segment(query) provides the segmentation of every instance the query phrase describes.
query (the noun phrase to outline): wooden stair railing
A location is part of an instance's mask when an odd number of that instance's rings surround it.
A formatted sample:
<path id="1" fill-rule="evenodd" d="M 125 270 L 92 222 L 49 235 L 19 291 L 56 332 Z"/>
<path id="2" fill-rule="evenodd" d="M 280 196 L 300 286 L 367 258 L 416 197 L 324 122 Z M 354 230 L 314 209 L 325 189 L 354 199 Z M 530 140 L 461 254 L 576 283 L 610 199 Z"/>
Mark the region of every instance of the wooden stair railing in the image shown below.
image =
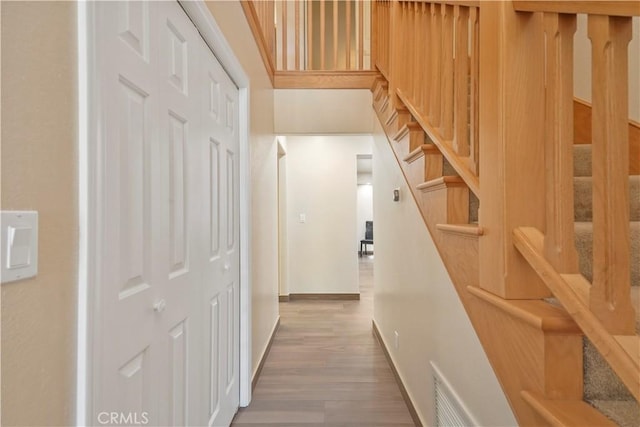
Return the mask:
<path id="1" fill-rule="evenodd" d="M 543 12 L 546 37 L 546 89 L 545 152 L 547 176 L 546 195 L 547 219 L 545 233 L 545 255 L 559 273 L 577 273 L 573 229 L 573 167 L 571 154 L 573 142 L 573 62 L 573 34 L 575 30 L 576 13 L 588 13 L 588 34 L 592 44 L 593 160 L 593 227 L 594 231 L 593 260 L 593 280 L 589 294 L 589 307 L 612 335 L 635 335 L 635 316 L 630 297 L 629 154 L 628 93 L 628 45 L 631 39 L 632 16 L 640 16 L 640 3 L 610 2 L 606 16 L 600 7 L 594 8 L 594 2 L 557 2 L 549 9 L 549 2 L 514 2 L 515 10 Z"/>
<path id="2" fill-rule="evenodd" d="M 564 1 L 506 1 L 498 2 L 377 0 L 372 7 L 372 61 L 383 76 L 372 86 L 373 104 L 425 220 L 518 419 L 522 424 L 581 425 L 589 420 L 601 426 L 610 422 L 582 400 L 582 337 L 583 333 L 617 374 L 636 400 L 640 399 L 640 337 L 636 334 L 630 284 L 629 172 L 637 162 L 630 159 L 627 60 L 632 16 L 640 16 L 640 3 L 621 1 L 600 2 Z M 593 162 L 593 284 L 580 274 L 574 229 L 574 140 L 573 43 L 577 14 L 589 14 L 588 34 L 592 44 Z M 484 328 L 499 327 L 487 324 L 476 305 L 499 307 L 524 319 L 554 317 L 544 304 L 547 297 L 555 297 L 564 308 L 558 308 L 575 322 L 568 347 L 554 349 L 553 331 L 541 328 L 550 355 L 556 352 L 579 369 L 570 375 L 545 358 L 542 369 L 532 360 L 513 361 L 530 367 L 538 372 L 522 374 L 505 365 L 504 355 L 492 347 L 513 346 L 492 340 Z M 479 224 L 469 224 L 464 197 L 472 192 L 480 198 Z M 469 256 L 469 271 L 453 271 L 447 261 L 452 250 L 457 260 Z M 477 242 L 456 250 L 447 246 L 454 236 Z M 462 276 L 470 285 L 468 293 L 488 304 L 474 302 L 456 280 Z M 443 174 L 442 161 L 454 170 L 454 175 Z M 510 326 L 500 325 L 511 335 Z"/>
<path id="3" fill-rule="evenodd" d="M 368 89 L 378 74 L 370 65 L 370 26 L 364 25 L 371 20 L 371 1 L 337 0 L 242 0 L 241 3 L 262 56 L 265 66 L 275 88 L 355 88 Z"/>

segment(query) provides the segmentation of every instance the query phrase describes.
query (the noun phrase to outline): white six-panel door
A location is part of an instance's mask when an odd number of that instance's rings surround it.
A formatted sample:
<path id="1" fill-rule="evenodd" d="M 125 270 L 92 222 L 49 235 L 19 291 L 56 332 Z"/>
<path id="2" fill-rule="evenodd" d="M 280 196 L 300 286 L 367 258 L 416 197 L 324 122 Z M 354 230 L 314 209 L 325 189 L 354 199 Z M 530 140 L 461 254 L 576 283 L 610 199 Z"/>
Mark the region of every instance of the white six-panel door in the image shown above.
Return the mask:
<path id="1" fill-rule="evenodd" d="M 99 146 L 103 159 L 98 175 L 105 201 L 98 217 L 101 225 L 100 271 L 96 305 L 93 371 L 93 421 L 102 413 L 120 413 L 148 420 L 150 425 L 228 425 L 238 407 L 239 333 L 239 250 L 238 91 L 176 2 L 101 2 L 96 5 L 96 62 L 98 66 Z"/>

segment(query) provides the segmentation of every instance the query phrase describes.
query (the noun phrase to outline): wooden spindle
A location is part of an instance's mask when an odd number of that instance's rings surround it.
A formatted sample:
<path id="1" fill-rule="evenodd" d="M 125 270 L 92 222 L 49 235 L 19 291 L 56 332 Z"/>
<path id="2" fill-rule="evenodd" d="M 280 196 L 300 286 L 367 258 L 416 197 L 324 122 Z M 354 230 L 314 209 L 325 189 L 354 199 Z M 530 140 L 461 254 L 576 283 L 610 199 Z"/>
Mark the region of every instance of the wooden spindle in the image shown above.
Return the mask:
<path id="1" fill-rule="evenodd" d="M 430 12 L 431 8 L 430 4 L 426 2 L 422 4 L 422 23 L 420 31 L 420 47 L 419 54 L 423 59 L 421 69 L 423 74 L 421 80 L 422 84 L 421 97 L 421 111 L 427 116 L 429 116 L 430 98 L 431 76 L 431 66 L 429 58 L 431 29 L 431 23 Z"/>
<path id="2" fill-rule="evenodd" d="M 404 86 L 405 93 L 411 100 L 411 93 L 413 82 L 413 77 L 415 68 L 414 65 L 415 56 L 413 50 L 414 41 L 412 29 L 413 25 L 413 7 L 415 2 L 411 1 L 407 3 L 407 12 L 405 22 L 403 26 L 403 30 L 405 35 L 405 42 L 403 43 L 405 50 L 403 57 L 404 66 L 406 69 L 406 78 Z"/>
<path id="3" fill-rule="evenodd" d="M 417 2 L 412 2 L 410 19 L 411 19 L 409 27 L 410 29 L 410 44 L 411 66 L 410 77 L 409 96 L 415 106 L 417 102 L 417 91 L 418 81 L 420 77 L 420 69 L 417 39 L 418 23 L 420 4 Z"/>
<path id="4" fill-rule="evenodd" d="M 398 43 L 396 48 L 398 53 L 392 60 L 398 61 L 398 66 L 391 66 L 394 70 L 398 70 L 394 74 L 395 85 L 402 90 L 404 90 L 404 83 L 407 79 L 407 73 L 409 71 L 405 65 L 400 63 L 407 55 L 407 32 L 404 31 L 407 20 L 407 2 L 404 1 L 399 3 L 398 19 L 398 23 L 397 27 L 399 32 L 397 36 Z"/>
<path id="5" fill-rule="evenodd" d="M 617 335 L 633 335 L 635 314 L 630 299 L 630 243 L 628 166 L 629 162 L 628 105 L 628 46 L 632 33 L 632 19 L 628 17 L 613 17 L 601 15 L 589 15 L 588 20 L 588 34 L 592 44 L 592 104 L 593 202 L 593 281 L 590 294 L 590 307 L 610 333 Z"/>
<path id="6" fill-rule="evenodd" d="M 364 1 L 360 1 L 358 4 L 358 69 L 363 70 L 364 68 L 364 7 Z"/>
<path id="7" fill-rule="evenodd" d="M 546 257 L 560 273 L 578 273 L 578 259 L 574 241 L 573 142 L 573 39 L 576 28 L 576 15 L 545 13 L 544 22 L 547 45 L 546 49 L 545 130 L 546 224 L 544 248 Z"/>
<path id="8" fill-rule="evenodd" d="M 454 9 L 455 33 L 455 61 L 454 76 L 455 80 L 454 93 L 455 110 L 454 117 L 454 131 L 453 148 L 459 156 L 466 157 L 470 155 L 468 133 L 470 116 L 469 111 L 469 12 L 468 7 L 456 5 Z"/>
<path id="9" fill-rule="evenodd" d="M 345 43 L 346 49 L 346 69 L 349 70 L 351 69 L 351 2 L 352 1 L 348 0 L 344 3 L 346 3 L 346 31 L 345 35 L 346 41 L 345 39 L 346 45 Z"/>
<path id="10" fill-rule="evenodd" d="M 281 24 L 282 30 L 282 50 L 283 66 L 283 70 L 288 70 L 288 59 L 287 55 L 288 55 L 287 41 L 288 36 L 287 32 L 288 26 L 287 0 L 282 0 L 282 20 Z"/>
<path id="11" fill-rule="evenodd" d="M 430 58 L 431 64 L 431 83 L 429 116 L 432 126 L 439 127 L 441 119 L 440 112 L 441 102 L 440 98 L 441 92 L 441 73 L 440 69 L 441 61 L 441 49 L 442 45 L 440 41 L 442 32 L 441 17 L 439 10 L 439 5 L 431 3 L 431 38 L 430 42 L 431 50 Z"/>
<path id="12" fill-rule="evenodd" d="M 306 7 L 307 5 L 307 47 L 306 70 L 314 70 L 313 63 L 313 0 L 307 0 Z"/>
<path id="13" fill-rule="evenodd" d="M 449 141 L 453 139 L 453 84 L 454 80 L 453 61 L 453 33 L 452 6 L 443 4 L 441 6 L 442 43 L 441 48 L 442 62 L 441 71 L 442 69 L 441 92 L 440 98 L 441 100 L 441 121 L 440 125 L 441 134 L 444 140 Z"/>
<path id="14" fill-rule="evenodd" d="M 480 65 L 479 30 L 479 7 L 471 7 L 469 11 L 469 26 L 471 34 L 470 75 L 469 83 L 470 111 L 469 136 L 470 146 L 470 167 L 475 173 L 479 177 L 479 166 L 480 162 L 479 155 L 480 150 L 479 141 L 479 125 L 480 121 L 479 112 L 479 81 L 480 77 L 479 73 Z"/>
<path id="15" fill-rule="evenodd" d="M 300 14 L 299 1 L 295 0 L 294 3 L 294 11 L 295 19 L 294 17 L 295 39 L 294 37 L 295 49 L 294 57 L 295 65 L 295 70 L 298 71 L 300 70 Z"/>
<path id="16" fill-rule="evenodd" d="M 320 70 L 326 70 L 325 63 L 325 53 L 326 55 L 325 49 L 326 45 L 325 41 L 326 25 L 326 7 L 325 0 L 320 0 Z"/>
<path id="17" fill-rule="evenodd" d="M 338 0 L 334 0 L 333 3 L 333 68 L 334 70 L 338 69 Z"/>

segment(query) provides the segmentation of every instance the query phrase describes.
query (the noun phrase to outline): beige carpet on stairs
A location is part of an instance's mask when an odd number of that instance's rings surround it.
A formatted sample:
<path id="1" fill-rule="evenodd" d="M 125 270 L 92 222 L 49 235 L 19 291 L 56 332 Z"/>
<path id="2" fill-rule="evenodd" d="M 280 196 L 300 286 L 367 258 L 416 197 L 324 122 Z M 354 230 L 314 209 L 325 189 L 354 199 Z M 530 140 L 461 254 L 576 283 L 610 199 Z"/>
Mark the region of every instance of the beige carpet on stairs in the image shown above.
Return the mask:
<path id="1" fill-rule="evenodd" d="M 640 407 L 609 366 L 585 337 L 584 342 L 584 399 L 622 427 L 640 427 Z M 592 177 L 591 145 L 575 145 L 574 150 L 574 196 L 575 226 L 575 242 L 579 257 L 580 272 L 590 281 L 592 280 L 593 242 Z M 629 176 L 631 247 L 631 272 L 632 298 L 636 312 L 636 331 L 640 332 L 640 176 Z"/>

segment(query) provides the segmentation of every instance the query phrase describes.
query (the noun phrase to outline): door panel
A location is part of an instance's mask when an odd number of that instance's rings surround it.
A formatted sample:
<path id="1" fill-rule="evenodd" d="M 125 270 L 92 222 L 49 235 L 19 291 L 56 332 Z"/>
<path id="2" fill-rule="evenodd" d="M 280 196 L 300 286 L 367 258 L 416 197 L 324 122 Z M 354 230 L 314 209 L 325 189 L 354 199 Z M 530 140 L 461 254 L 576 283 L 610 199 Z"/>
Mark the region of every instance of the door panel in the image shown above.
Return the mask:
<path id="1" fill-rule="evenodd" d="M 238 91 L 176 2 L 96 2 L 96 30 L 100 135 L 97 141 L 104 160 L 99 173 L 104 199 L 101 209 L 100 285 L 96 301 L 93 422 L 100 412 L 121 412 L 147 418 L 150 425 L 228 425 L 238 407 L 239 328 L 238 181 Z"/>

